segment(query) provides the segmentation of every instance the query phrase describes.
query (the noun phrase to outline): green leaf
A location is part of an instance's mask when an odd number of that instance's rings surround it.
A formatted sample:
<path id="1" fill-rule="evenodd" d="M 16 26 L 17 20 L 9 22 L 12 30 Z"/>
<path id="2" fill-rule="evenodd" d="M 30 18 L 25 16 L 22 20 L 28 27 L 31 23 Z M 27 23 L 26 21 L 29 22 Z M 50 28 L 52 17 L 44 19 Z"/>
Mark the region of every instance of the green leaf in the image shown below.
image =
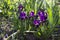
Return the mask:
<path id="1" fill-rule="evenodd" d="M 48 14 L 48 19 L 50 24 L 53 24 L 53 17 L 52 8 L 47 8 Z"/>
<path id="2" fill-rule="evenodd" d="M 46 30 L 45 29 L 42 25 L 41 29 L 42 33 Z"/>

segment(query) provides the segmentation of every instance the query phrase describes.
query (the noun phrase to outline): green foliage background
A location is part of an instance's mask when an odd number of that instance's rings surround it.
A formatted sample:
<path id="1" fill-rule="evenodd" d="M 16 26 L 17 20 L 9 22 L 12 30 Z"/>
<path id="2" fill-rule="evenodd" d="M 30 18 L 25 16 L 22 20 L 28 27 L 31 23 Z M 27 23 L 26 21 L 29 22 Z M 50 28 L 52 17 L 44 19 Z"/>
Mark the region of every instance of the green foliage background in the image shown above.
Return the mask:
<path id="1" fill-rule="evenodd" d="M 34 28 L 30 26 L 25 23 L 26 24 L 26 29 L 24 30 L 22 30 L 24 27 L 22 27 L 22 22 L 18 19 L 19 11 L 18 13 L 18 8 L 19 4 L 21 4 L 25 7 L 23 11 L 26 11 L 27 14 L 29 14 L 29 11 L 34 10 L 35 14 L 37 13 L 37 12 L 40 8 L 45 10 L 48 14 L 48 20 L 47 18 L 48 22 L 47 23 L 49 24 L 45 25 L 42 26 L 41 24 L 39 29 L 38 27 L 37 37 L 38 36 L 42 35 L 47 38 L 49 34 L 50 35 L 53 31 L 55 26 L 60 24 L 60 8 L 59 10 L 60 7 L 60 6 L 59 6 L 56 4 L 56 0 L 0 0 L 0 10 L 2 10 L 2 12 L 0 12 L 0 18 L 3 17 L 7 19 L 9 19 L 9 21 L 11 21 L 14 27 L 12 27 L 14 31 L 15 30 L 21 30 L 23 31 L 21 32 L 26 31 L 27 28 L 30 32 L 31 27 L 32 28 Z M 26 19 L 26 21 L 27 21 L 27 20 Z M 24 25 L 23 24 L 23 26 L 24 26 Z M 28 28 L 28 26 L 29 26 L 29 27 Z M 46 31 L 46 29 L 47 29 L 47 30 Z"/>

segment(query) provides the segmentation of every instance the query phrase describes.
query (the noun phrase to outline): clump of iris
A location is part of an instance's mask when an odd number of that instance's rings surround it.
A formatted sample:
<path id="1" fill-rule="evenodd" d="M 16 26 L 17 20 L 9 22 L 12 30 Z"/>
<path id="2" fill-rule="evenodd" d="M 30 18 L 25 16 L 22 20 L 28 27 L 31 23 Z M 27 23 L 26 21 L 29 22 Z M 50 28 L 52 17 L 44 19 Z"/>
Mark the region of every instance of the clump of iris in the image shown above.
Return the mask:
<path id="1" fill-rule="evenodd" d="M 34 19 L 32 23 L 36 26 L 38 26 L 44 21 L 46 21 L 47 17 L 47 13 L 43 10 L 39 10 L 36 15 L 34 15 L 34 11 L 30 11 L 29 14 L 28 18 L 36 17 L 37 15 L 37 19 Z M 22 11 L 21 11 L 19 17 L 19 18 L 23 20 L 27 18 L 27 16 L 26 12 Z M 20 3 L 19 8 L 20 10 L 23 10 L 23 7 Z M 39 16 L 39 20 L 38 18 Z"/>

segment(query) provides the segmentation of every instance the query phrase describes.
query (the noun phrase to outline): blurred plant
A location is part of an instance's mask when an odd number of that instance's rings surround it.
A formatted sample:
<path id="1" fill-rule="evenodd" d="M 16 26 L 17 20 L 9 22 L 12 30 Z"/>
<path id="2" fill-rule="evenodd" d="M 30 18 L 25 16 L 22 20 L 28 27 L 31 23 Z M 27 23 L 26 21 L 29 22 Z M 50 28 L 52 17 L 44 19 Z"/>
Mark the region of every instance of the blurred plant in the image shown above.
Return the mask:
<path id="1" fill-rule="evenodd" d="M 49 0 L 22 0 L 24 1 L 20 0 L 19 1 L 15 0 L 17 1 L 12 0 L 14 1 L 8 0 L 9 1 L 5 0 L 3 1 L 1 0 L 1 4 L 0 9 L 2 9 L 2 11 L 1 16 L 10 18 L 10 19 L 13 24 L 14 25 L 13 30 L 19 30 L 19 32 L 21 33 L 17 34 L 21 36 L 21 34 L 23 38 L 24 36 L 24 32 L 27 31 L 37 31 L 34 33 L 36 37 L 37 36 L 39 39 L 40 37 L 44 40 L 47 40 L 51 35 L 54 30 L 54 28 L 57 24 L 58 25 L 59 16 L 59 12 L 58 7 L 55 3 L 57 2 L 54 0 L 53 1 L 51 0 L 47 1 Z M 57 18 L 57 19 L 56 20 L 56 18 Z M 17 33 L 18 33 L 18 32 L 17 31 Z M 13 32 L 13 34 L 14 34 L 14 33 Z M 17 36 L 16 35 L 16 37 L 17 37 Z"/>

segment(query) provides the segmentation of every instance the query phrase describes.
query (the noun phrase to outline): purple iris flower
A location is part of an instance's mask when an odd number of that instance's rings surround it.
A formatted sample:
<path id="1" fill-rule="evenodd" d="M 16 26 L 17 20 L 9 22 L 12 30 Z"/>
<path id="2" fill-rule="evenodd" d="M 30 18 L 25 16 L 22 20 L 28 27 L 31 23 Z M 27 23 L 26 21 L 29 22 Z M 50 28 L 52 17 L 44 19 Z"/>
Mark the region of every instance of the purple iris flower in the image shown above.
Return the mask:
<path id="1" fill-rule="evenodd" d="M 41 21 L 45 21 L 47 18 L 47 13 L 46 13 L 43 11 L 38 11 L 38 16 L 39 16 Z"/>
<path id="2" fill-rule="evenodd" d="M 8 36 L 8 34 L 5 34 L 5 38 L 9 37 Z"/>
<path id="3" fill-rule="evenodd" d="M 18 6 L 19 10 L 23 10 L 23 5 L 21 4 Z"/>
<path id="4" fill-rule="evenodd" d="M 30 13 L 30 17 L 33 17 L 34 15 L 34 11 L 31 11 Z"/>
<path id="5" fill-rule="evenodd" d="M 20 11 L 20 15 L 19 18 L 22 19 L 22 20 L 27 18 L 26 13 L 27 12 L 22 11 L 21 13 Z"/>
<path id="6" fill-rule="evenodd" d="M 38 20 L 34 20 L 33 23 L 36 27 L 37 26 L 40 24 L 40 21 Z"/>

